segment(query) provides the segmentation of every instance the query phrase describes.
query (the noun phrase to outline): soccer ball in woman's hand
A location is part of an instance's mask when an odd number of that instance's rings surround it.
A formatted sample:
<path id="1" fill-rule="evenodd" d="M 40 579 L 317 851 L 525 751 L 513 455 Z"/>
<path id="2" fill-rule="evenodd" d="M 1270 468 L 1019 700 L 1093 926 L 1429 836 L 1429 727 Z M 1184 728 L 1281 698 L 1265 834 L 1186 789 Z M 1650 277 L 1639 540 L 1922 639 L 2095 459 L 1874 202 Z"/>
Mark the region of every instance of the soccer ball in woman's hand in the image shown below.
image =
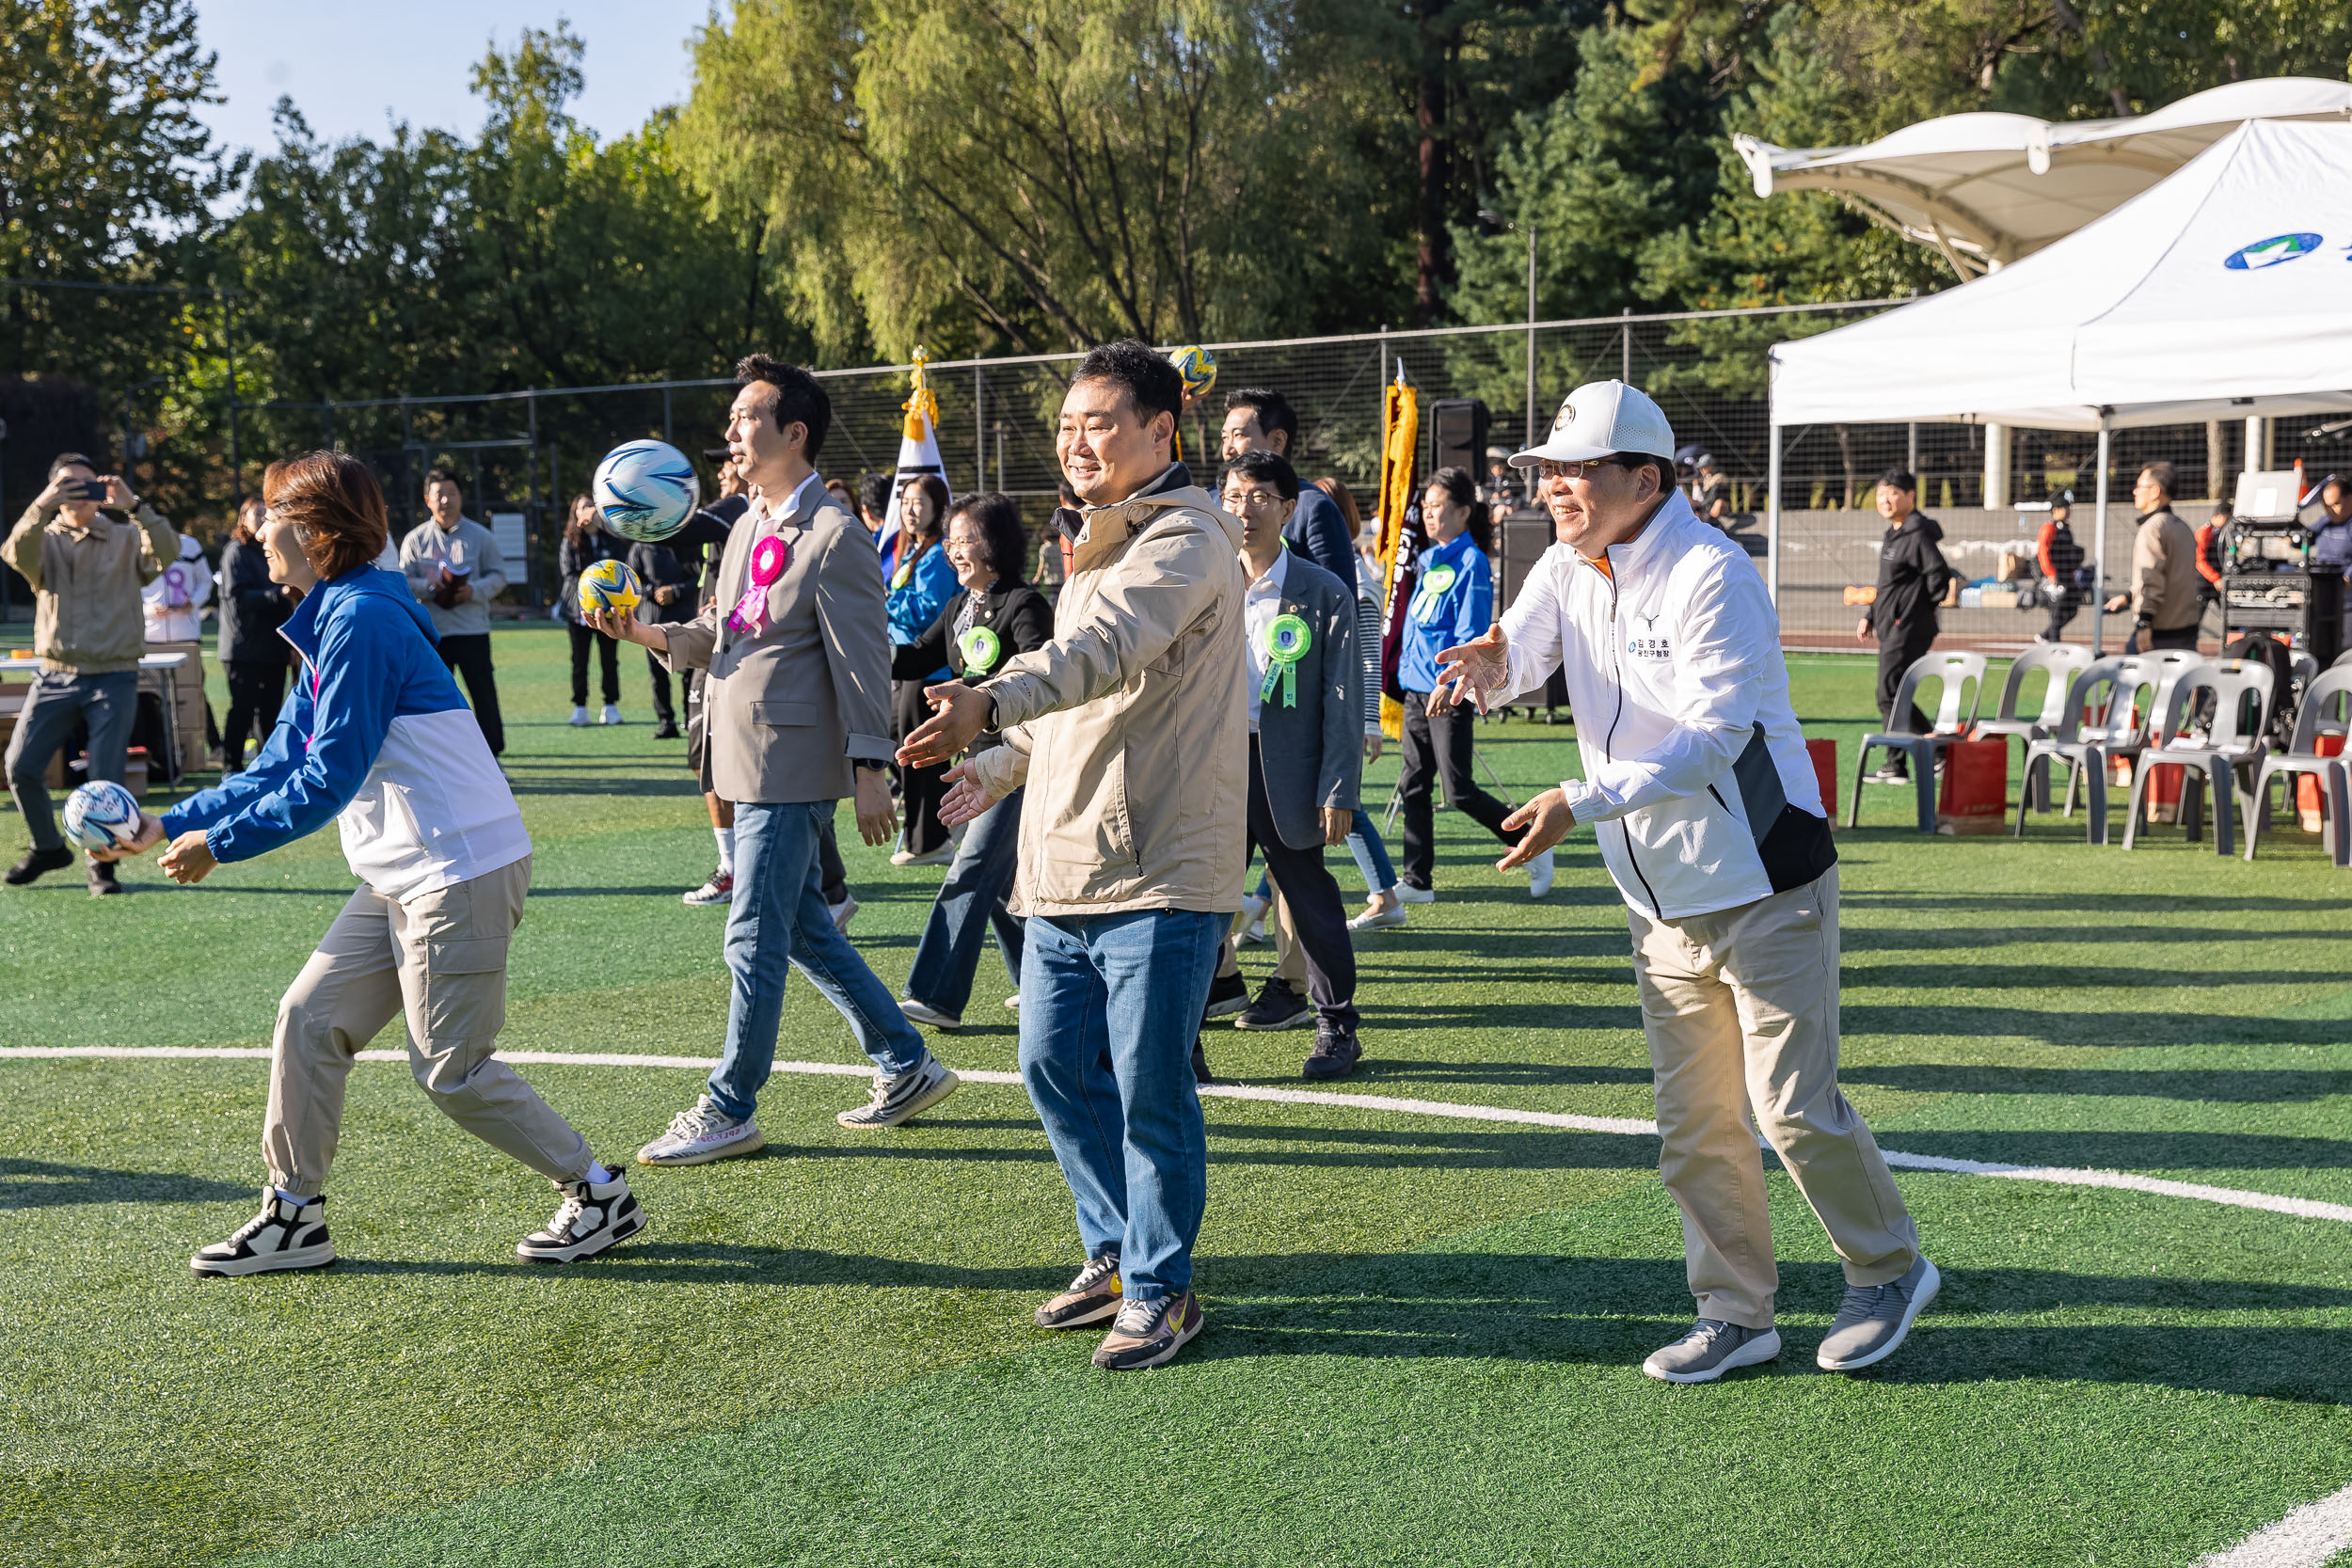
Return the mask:
<path id="1" fill-rule="evenodd" d="M 64 831 L 69 838 L 86 849 L 100 850 L 125 847 L 136 836 L 142 816 L 139 805 L 123 784 L 102 780 L 86 783 L 73 790 L 66 801 L 63 814 Z"/>

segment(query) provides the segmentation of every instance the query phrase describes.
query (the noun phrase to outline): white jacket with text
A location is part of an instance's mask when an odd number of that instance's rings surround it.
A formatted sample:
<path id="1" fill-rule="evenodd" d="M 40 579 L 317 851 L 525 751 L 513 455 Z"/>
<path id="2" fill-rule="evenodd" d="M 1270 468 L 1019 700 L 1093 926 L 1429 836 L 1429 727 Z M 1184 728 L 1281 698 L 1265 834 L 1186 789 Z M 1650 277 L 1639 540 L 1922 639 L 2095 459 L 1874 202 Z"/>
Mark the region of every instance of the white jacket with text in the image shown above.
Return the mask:
<path id="1" fill-rule="evenodd" d="M 1791 703 L 1776 613 L 1759 572 L 1738 544 L 1694 515 L 1685 497 L 1673 492 L 1636 538 L 1607 550 L 1608 572 L 1561 543 L 1549 548 L 1501 620 L 1509 641 L 1512 690 L 1530 692 L 1561 668 L 1572 705 L 1584 779 L 1561 785 L 1577 821 L 1594 825 L 1606 863 L 1627 902 L 1658 919 L 1678 919 L 1732 908 L 1816 880 L 1836 862 L 1823 802 Z"/>

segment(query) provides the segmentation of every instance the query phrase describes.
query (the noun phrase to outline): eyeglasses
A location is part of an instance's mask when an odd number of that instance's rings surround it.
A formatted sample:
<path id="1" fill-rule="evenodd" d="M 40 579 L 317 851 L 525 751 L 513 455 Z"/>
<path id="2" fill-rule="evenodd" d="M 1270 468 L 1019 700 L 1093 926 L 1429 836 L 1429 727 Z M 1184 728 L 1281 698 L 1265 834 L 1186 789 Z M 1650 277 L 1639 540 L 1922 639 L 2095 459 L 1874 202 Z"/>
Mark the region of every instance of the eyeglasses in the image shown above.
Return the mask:
<path id="1" fill-rule="evenodd" d="M 1573 462 L 1540 460 L 1536 466 L 1539 477 L 1544 480 L 1567 479 L 1589 477 L 1595 470 L 1613 463 L 1615 458 L 1612 455 L 1594 459 Z"/>
<path id="2" fill-rule="evenodd" d="M 1224 498 L 1228 505 L 1250 511 L 1279 507 L 1284 499 L 1278 494 L 1262 490 L 1251 490 L 1245 492 L 1227 492 Z"/>

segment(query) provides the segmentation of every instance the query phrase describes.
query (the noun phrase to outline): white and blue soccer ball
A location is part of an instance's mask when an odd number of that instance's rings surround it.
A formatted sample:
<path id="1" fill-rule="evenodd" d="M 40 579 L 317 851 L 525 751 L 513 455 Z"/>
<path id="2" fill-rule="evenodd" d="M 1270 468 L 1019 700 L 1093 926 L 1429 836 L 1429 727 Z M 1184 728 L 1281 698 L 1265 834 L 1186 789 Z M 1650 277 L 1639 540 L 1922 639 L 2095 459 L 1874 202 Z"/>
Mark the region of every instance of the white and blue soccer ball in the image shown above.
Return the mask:
<path id="1" fill-rule="evenodd" d="M 86 783 L 74 789 L 68 798 L 63 812 L 64 832 L 69 838 L 85 848 L 94 850 L 122 847 L 136 836 L 142 815 L 137 801 L 121 783 L 103 780 Z"/>
<path id="2" fill-rule="evenodd" d="M 699 481 L 691 465 L 682 452 L 664 441 L 648 439 L 627 442 L 609 452 L 596 467 L 591 492 L 607 531 L 631 541 L 659 542 L 678 531 L 699 505 Z"/>

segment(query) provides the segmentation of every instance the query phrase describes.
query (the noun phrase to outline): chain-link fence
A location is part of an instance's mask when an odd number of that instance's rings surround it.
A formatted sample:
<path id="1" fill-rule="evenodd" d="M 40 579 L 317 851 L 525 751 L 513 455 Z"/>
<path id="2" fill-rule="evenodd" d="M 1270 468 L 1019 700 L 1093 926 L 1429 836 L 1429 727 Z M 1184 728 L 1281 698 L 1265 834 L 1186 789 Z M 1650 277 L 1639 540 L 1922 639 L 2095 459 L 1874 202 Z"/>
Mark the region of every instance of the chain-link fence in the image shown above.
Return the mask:
<path id="1" fill-rule="evenodd" d="M 1304 478 L 1338 477 L 1368 506 L 1376 477 L 1382 387 L 1401 372 L 1421 397 L 1424 472 L 1439 436 L 1437 404 L 1474 400 L 1486 412 L 1485 446 L 1515 450 L 1546 426 L 1565 390 L 1584 380 L 1621 374 L 1659 400 L 1681 442 L 1706 450 L 1730 483 L 1734 513 L 1762 566 L 1770 439 L 1766 356 L 1771 343 L 1851 324 L 1894 302 L 1788 308 L 1209 345 L 1217 362 L 1216 388 L 1183 421 L 1182 451 L 1204 480 L 1213 472 L 1225 396 L 1248 387 L 1279 388 L 1296 408 L 1302 426 L 1295 461 Z M 329 441 L 374 462 L 399 517 L 421 521 L 421 473 L 428 465 L 453 465 L 467 480 L 469 512 L 520 514 L 529 541 L 531 595 L 548 593 L 563 502 L 582 487 L 598 456 L 624 439 L 662 436 L 710 469 L 733 386 L 710 381 L 242 409 L 245 461 Z M 1873 582 L 1881 525 L 1871 505 L 1877 475 L 1908 465 L 1921 475 L 1921 505 L 1944 524 L 1947 557 L 1966 579 L 1993 578 L 2002 550 L 2030 550 L 2049 496 L 2072 488 L 2078 542 L 2091 547 L 2095 436 L 2019 429 L 2009 433 L 2009 508 L 1984 509 L 1984 428 L 1946 423 L 1788 426 L 1782 434 L 1781 615 L 1792 641 L 1851 641 L 1855 614 L 1845 590 Z M 1053 427 L 1076 354 L 930 364 L 942 458 L 951 489 L 996 488 L 1019 497 L 1041 528 L 1057 491 Z M 2246 455 L 2244 420 L 2117 432 L 2112 437 L 2106 576 L 2114 581 L 2129 565 L 2132 475 L 2159 456 L 2174 463 L 2183 514 L 2199 523 L 2198 498 L 2229 494 Z M 819 466 L 845 480 L 896 467 L 908 366 L 818 372 L 834 398 L 834 422 Z M 2316 474 L 2352 461 L 2342 434 L 2310 421 L 2273 420 L 2269 458 L 2279 467 L 2303 457 Z M 2024 640 L 2042 623 L 2012 609 L 1948 611 L 1945 624 L 1955 634 Z M 1503 531 L 1502 588 L 1507 594 L 1549 537 L 1533 517 Z M 2087 611 L 2070 632 L 2089 636 Z"/>

